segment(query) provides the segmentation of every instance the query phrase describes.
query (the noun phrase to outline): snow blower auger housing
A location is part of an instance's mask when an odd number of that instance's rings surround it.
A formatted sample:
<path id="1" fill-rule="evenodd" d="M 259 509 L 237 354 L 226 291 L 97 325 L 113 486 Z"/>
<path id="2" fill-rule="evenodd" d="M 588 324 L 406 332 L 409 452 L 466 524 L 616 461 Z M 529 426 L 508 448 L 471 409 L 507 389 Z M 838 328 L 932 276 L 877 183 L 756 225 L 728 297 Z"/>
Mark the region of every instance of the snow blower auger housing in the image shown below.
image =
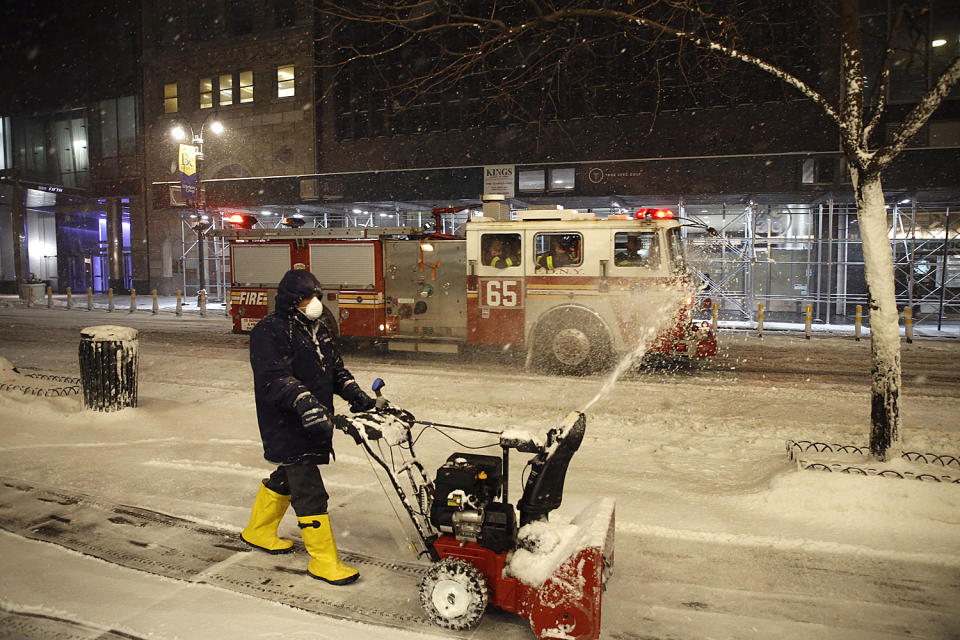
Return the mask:
<path id="1" fill-rule="evenodd" d="M 559 425 L 548 430 L 544 439 L 517 432 L 503 432 L 420 421 L 408 412 L 389 405 L 380 393 L 384 382 L 378 378 L 373 387 L 378 397 L 376 410 L 351 416 L 335 416 L 335 426 L 352 436 L 389 479 L 396 495 L 387 497 L 400 502 L 412 523 L 411 543 L 417 553 L 433 561 L 420 583 L 420 603 L 430 620 L 445 629 L 464 630 L 477 625 L 488 605 L 526 617 L 538 639 L 596 640 L 600 634 L 602 592 L 613 568 L 615 504 L 609 497 L 595 501 L 568 524 L 549 523 L 548 514 L 560 506 L 568 464 L 584 437 L 586 422 L 584 414 L 572 411 Z M 437 470 L 432 481 L 415 455 L 411 430 L 416 425 L 441 430 L 464 430 L 497 435 L 501 456 L 454 452 Z M 514 508 L 508 497 L 510 451 L 532 454 L 520 499 Z"/>

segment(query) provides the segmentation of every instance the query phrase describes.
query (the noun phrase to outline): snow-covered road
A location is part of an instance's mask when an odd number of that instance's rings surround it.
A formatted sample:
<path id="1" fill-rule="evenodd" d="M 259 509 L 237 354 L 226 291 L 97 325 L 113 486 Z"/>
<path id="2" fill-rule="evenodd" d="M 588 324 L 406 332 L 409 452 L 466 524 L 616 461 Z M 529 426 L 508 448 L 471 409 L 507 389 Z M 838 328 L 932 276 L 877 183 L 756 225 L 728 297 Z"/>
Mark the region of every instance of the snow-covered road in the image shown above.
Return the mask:
<path id="1" fill-rule="evenodd" d="M 561 520 L 602 495 L 617 499 L 616 571 L 604 598 L 603 638 L 947 638 L 960 636 L 960 486 L 883 478 L 796 471 L 783 452 L 785 439 L 864 444 L 869 430 L 868 343 L 846 338 L 723 334 L 719 359 L 690 371 L 630 371 L 587 414 L 587 437 L 569 469 Z M 23 367 L 76 375 L 76 349 L 80 327 L 108 323 L 141 328 L 140 407 L 107 416 L 83 412 L 76 397 L 43 399 L 0 392 L 0 476 L 56 487 L 239 531 L 245 523 L 258 480 L 268 471 L 258 443 L 245 336 L 230 335 L 225 318 L 181 319 L 99 312 L 0 309 L 0 355 Z M 168 585 L 156 577 L 94 561 L 50 545 L 1 534 L 0 603 L 7 611 L 44 614 L 94 630 L 119 629 L 141 638 L 223 637 L 205 623 L 211 609 L 191 608 L 183 585 Z M 573 410 L 586 406 L 604 386 L 605 377 L 555 378 L 523 371 L 521 360 L 485 354 L 472 358 L 382 356 L 352 349 L 345 354 L 346 364 L 365 387 L 377 376 L 387 380 L 386 396 L 424 420 L 469 426 L 542 432 Z M 960 344 L 955 340 L 919 340 L 904 347 L 903 434 L 908 449 L 960 455 Z M 414 561 L 367 460 L 349 439 L 337 436 L 337 462 L 325 471 L 341 548 L 377 558 Z M 308 637 L 313 619 L 317 638 L 340 633 L 339 621 L 210 589 L 198 589 L 198 600 L 230 615 L 263 610 L 262 627 L 244 617 L 248 637 L 266 637 L 267 630 L 289 637 Z M 59 566 L 78 576 L 89 574 L 90 591 L 110 599 L 111 580 L 168 604 L 149 608 L 150 614 L 112 618 L 85 598 L 54 588 Z M 427 468 L 435 468 L 459 445 L 428 429 L 417 444 Z M 381 607 L 407 608 L 414 593 L 377 593 Z M 483 621 L 472 637 L 503 636 L 503 625 Z M 456 435 L 467 446 L 489 444 L 482 434 Z M 511 475 L 517 483 L 525 460 L 515 455 Z M 292 516 L 284 522 L 282 533 L 298 535 Z M 31 573 L 30 589 L 10 576 Z M 365 626 L 345 634 L 364 638 Z"/>

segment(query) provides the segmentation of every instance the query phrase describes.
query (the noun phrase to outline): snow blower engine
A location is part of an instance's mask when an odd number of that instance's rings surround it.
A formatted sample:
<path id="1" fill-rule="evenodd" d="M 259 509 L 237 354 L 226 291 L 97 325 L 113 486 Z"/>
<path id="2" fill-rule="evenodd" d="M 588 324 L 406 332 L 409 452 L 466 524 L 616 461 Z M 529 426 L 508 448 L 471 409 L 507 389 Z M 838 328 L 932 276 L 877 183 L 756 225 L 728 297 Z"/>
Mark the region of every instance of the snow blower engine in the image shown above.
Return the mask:
<path id="1" fill-rule="evenodd" d="M 433 561 L 420 583 L 420 603 L 429 618 L 444 629 L 463 630 L 477 625 L 488 605 L 526 617 L 538 638 L 565 638 L 575 640 L 595 640 L 600 634 L 601 596 L 613 567 L 615 507 L 613 499 L 598 499 L 567 524 L 549 522 L 548 514 L 560 506 L 568 464 L 583 440 L 587 420 L 582 412 L 571 412 L 560 425 L 549 429 L 543 439 L 512 431 L 503 432 L 422 421 L 389 403 L 382 397 L 383 380 L 378 378 L 372 387 L 378 397 L 375 410 L 350 416 L 335 416 L 334 425 L 351 436 L 389 480 L 395 492 L 387 498 L 399 503 L 409 515 L 408 538 L 418 555 Z M 431 480 L 416 456 L 411 431 L 416 425 L 441 431 L 460 430 L 495 435 L 502 454 L 498 456 L 459 452 L 450 455 Z M 515 507 L 508 498 L 510 451 L 530 454 L 522 494 Z"/>

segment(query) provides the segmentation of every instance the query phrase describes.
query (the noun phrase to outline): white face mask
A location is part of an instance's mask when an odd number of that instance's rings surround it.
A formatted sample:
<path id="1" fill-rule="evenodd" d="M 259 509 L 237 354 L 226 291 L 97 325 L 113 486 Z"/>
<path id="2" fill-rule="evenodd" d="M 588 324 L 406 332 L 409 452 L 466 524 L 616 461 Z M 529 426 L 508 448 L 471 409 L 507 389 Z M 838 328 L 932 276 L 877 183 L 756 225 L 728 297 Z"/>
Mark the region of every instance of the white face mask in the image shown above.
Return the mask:
<path id="1" fill-rule="evenodd" d="M 323 310 L 323 306 L 318 297 L 313 297 L 307 305 L 302 310 L 303 314 L 310 320 L 317 320 L 322 314 Z"/>

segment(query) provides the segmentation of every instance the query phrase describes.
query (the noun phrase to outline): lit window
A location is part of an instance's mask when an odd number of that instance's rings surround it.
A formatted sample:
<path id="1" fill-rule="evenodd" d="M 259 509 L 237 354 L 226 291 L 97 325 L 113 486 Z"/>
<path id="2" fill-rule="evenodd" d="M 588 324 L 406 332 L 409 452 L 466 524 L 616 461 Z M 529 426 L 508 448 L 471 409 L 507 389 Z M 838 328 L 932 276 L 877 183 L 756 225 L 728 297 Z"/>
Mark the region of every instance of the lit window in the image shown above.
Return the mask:
<path id="1" fill-rule="evenodd" d="M 211 76 L 206 78 L 201 78 L 199 83 L 200 93 L 200 109 L 213 108 L 213 84 Z"/>
<path id="2" fill-rule="evenodd" d="M 518 189 L 521 191 L 541 191 L 545 189 L 545 173 L 543 169 L 538 169 L 534 170 L 518 170 Z"/>
<path id="3" fill-rule="evenodd" d="M 164 113 L 176 113 L 178 110 L 178 87 L 176 83 L 169 83 L 164 85 Z"/>
<path id="4" fill-rule="evenodd" d="M 239 76 L 240 103 L 248 103 L 254 101 L 254 96 L 253 71 L 240 71 Z"/>
<path id="5" fill-rule="evenodd" d="M 295 96 L 294 71 L 294 65 L 281 66 L 277 68 L 277 94 L 279 98 L 290 97 Z"/>
<path id="6" fill-rule="evenodd" d="M 219 77 L 219 106 L 226 106 L 234 104 L 233 91 L 233 79 L 232 74 L 221 74 Z"/>
<path id="7" fill-rule="evenodd" d="M 550 190 L 572 190 L 575 186 L 575 168 L 570 167 L 564 168 L 550 168 Z"/>

